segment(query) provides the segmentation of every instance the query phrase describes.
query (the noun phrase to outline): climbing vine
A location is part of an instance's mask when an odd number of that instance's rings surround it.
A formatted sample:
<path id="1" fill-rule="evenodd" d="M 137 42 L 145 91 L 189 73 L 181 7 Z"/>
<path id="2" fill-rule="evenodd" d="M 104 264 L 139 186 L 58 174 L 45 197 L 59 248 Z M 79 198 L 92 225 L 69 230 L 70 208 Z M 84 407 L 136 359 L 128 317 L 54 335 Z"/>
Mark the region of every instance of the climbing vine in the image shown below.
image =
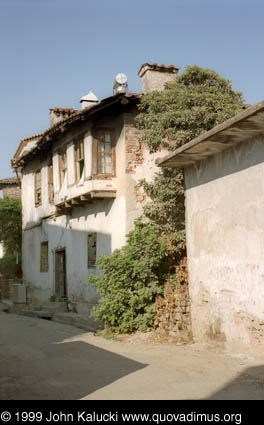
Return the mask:
<path id="1" fill-rule="evenodd" d="M 128 234 L 126 245 L 113 253 L 110 257 L 103 257 L 97 261 L 103 272 L 100 276 L 92 277 L 88 280 L 96 286 L 101 297 L 93 314 L 104 322 L 106 326 L 117 332 L 132 332 L 138 329 L 144 330 L 153 326 L 155 310 L 154 304 L 157 296 L 163 295 L 165 282 L 176 282 L 176 284 L 186 284 L 186 272 L 182 282 L 181 265 L 186 257 L 185 236 L 183 172 L 178 169 L 163 168 L 150 183 L 144 180 L 139 183 L 151 200 L 144 208 L 143 217 L 135 222 L 134 230 Z M 152 92 L 142 97 L 139 107 L 139 114 L 136 119 L 137 127 L 142 130 L 142 140 L 152 154 L 162 147 L 172 151 L 241 111 L 243 107 L 242 94 L 233 90 L 230 81 L 219 76 L 215 71 L 190 65 L 174 82 L 167 83 L 164 90 Z"/>

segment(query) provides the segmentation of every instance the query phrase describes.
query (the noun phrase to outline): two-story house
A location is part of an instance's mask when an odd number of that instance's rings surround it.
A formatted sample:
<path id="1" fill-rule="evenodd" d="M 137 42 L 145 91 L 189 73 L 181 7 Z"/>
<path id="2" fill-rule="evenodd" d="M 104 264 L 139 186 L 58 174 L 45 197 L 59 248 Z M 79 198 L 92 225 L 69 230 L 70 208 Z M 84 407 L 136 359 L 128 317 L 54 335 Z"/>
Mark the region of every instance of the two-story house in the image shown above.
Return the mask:
<path id="1" fill-rule="evenodd" d="M 95 260 L 102 255 L 108 255 L 126 242 L 126 235 L 133 227 L 134 220 L 140 215 L 145 200 L 138 181 L 143 178 L 150 180 L 158 169 L 154 161 L 162 153 L 150 154 L 140 141 L 140 131 L 136 129 L 134 121 L 138 111 L 137 106 L 141 96 L 154 89 L 162 89 L 165 82 L 175 79 L 178 69 L 173 66 L 143 64 L 138 72 L 142 80 L 142 94 L 128 93 L 126 85 L 115 81 L 114 94 L 100 101 L 90 92 L 82 98 L 80 110 L 54 108 L 50 110 L 50 127 L 44 133 L 22 140 L 12 160 L 12 168 L 21 173 L 23 220 L 23 270 L 24 282 L 28 287 L 28 303 L 44 303 L 53 300 L 69 300 L 80 313 L 88 312 L 97 299 L 96 289 L 88 284 L 88 275 L 98 273 Z"/>

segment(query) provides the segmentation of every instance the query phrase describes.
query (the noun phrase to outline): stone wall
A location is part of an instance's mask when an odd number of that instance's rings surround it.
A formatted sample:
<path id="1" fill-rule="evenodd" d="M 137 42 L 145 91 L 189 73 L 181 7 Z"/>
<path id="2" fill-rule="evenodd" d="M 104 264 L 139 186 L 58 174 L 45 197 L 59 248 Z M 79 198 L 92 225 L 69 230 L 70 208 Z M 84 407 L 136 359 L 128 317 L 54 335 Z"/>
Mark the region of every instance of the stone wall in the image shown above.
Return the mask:
<path id="1" fill-rule="evenodd" d="M 180 342 L 188 342 L 192 340 L 191 320 L 190 309 L 190 300 L 186 286 L 181 289 L 178 287 L 174 289 L 169 281 L 165 286 L 164 297 L 158 297 L 156 301 L 156 316 L 154 326 L 157 332 L 170 339 Z"/>
<path id="2" fill-rule="evenodd" d="M 13 298 L 13 284 L 22 284 L 22 280 L 20 279 L 0 279 L 0 301 L 5 299 L 6 300 L 12 300 Z"/>
<path id="3" fill-rule="evenodd" d="M 4 187 L 3 190 L 3 197 L 16 198 L 20 198 L 21 196 L 21 191 L 19 186 L 13 185 L 9 185 L 11 186 Z"/>

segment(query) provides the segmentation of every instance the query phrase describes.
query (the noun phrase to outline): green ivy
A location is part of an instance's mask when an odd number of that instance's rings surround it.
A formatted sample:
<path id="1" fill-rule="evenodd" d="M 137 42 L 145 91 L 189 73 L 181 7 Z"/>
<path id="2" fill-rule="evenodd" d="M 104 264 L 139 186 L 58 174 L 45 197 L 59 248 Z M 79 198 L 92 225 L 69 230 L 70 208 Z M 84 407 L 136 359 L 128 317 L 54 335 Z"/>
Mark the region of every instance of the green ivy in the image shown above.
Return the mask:
<path id="1" fill-rule="evenodd" d="M 125 333 L 137 330 L 146 330 L 153 325 L 154 302 L 157 295 L 162 293 L 165 279 L 168 272 L 168 260 L 165 241 L 161 241 L 159 237 L 159 228 L 155 225 L 137 220 L 133 231 L 128 234 L 127 239 L 127 244 L 120 249 L 114 251 L 110 257 L 102 256 L 97 263 L 101 268 L 103 272 L 100 276 L 89 276 L 89 282 L 97 286 L 100 297 L 98 304 L 93 310 L 92 315 L 102 320 L 107 328 L 113 329 L 117 332 Z"/>
<path id="2" fill-rule="evenodd" d="M 165 168 L 155 175 L 154 182 L 141 181 L 141 185 L 152 201 L 145 206 L 142 219 L 136 221 L 134 230 L 128 234 L 126 246 L 113 252 L 110 257 L 101 257 L 97 263 L 102 269 L 102 275 L 88 278 L 96 286 L 101 297 L 92 314 L 102 320 L 107 327 L 116 332 L 132 332 L 138 329 L 145 330 L 153 325 L 154 317 L 154 303 L 157 296 L 163 294 L 164 284 L 168 278 L 176 282 L 182 280 L 180 264 L 185 261 L 186 254 L 185 237 L 185 219 L 183 174 L 181 170 Z M 172 151 L 229 118 L 242 111 L 243 103 L 242 93 L 233 91 L 230 81 L 222 78 L 214 71 L 190 65 L 182 75 L 177 78 L 176 82 L 167 83 L 164 90 L 152 92 L 142 97 L 139 107 L 139 114 L 136 120 L 138 128 L 143 130 L 142 140 L 152 154 L 162 147 Z"/>
<path id="3" fill-rule="evenodd" d="M 20 199 L 4 197 L 5 198 L 0 199 L 0 241 L 3 242 L 5 250 L 11 253 L 15 254 L 16 252 L 21 253 L 22 235 L 22 214 L 21 201 Z"/>

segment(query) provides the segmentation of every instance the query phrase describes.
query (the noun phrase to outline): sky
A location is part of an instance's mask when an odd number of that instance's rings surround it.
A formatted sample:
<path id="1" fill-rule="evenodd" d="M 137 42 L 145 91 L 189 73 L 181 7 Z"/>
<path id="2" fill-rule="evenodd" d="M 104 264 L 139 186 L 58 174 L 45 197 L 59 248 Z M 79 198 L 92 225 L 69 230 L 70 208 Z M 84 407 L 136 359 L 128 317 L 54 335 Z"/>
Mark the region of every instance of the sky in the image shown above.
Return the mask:
<path id="1" fill-rule="evenodd" d="M 0 179 L 14 175 L 10 167 L 10 159 L 14 154 L 21 139 L 41 133 L 49 127 L 49 108 L 60 107 L 80 109 L 80 98 L 91 90 L 100 100 L 112 95 L 114 77 L 120 72 L 127 74 L 129 92 L 141 92 L 141 82 L 137 74 L 141 64 L 146 62 L 178 66 L 182 73 L 187 65 L 196 65 L 213 69 L 222 76 L 231 80 L 234 89 L 243 92 L 245 103 L 254 104 L 264 99 L 263 75 L 264 63 L 263 47 L 264 37 L 264 0 L 55 0 L 0 0 L 0 140 L 1 144 L 0 167 Z"/>

